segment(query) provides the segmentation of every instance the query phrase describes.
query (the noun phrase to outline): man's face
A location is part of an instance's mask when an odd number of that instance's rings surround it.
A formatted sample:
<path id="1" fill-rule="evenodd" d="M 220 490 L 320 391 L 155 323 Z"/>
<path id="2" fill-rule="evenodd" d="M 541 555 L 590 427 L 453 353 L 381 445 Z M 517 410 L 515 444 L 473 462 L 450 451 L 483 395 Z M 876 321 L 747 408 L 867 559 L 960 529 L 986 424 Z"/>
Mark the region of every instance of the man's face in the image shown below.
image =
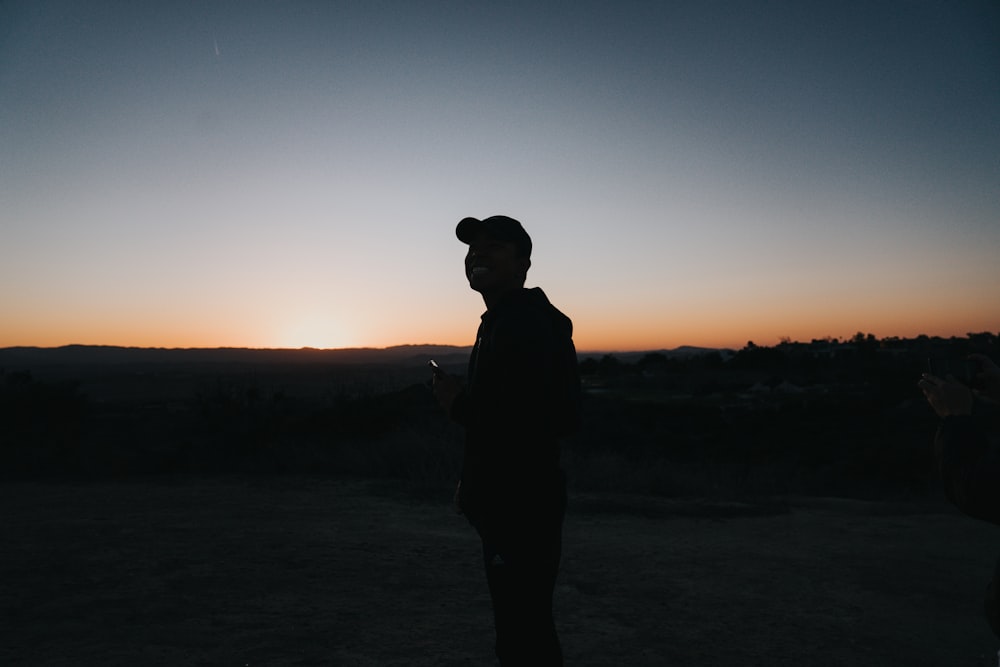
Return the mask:
<path id="1" fill-rule="evenodd" d="M 469 246 L 465 261 L 465 271 L 471 288 L 481 293 L 498 293 L 523 286 L 527 270 L 530 266 L 530 259 L 523 257 L 519 257 L 514 243 L 497 240 L 482 232 Z"/>

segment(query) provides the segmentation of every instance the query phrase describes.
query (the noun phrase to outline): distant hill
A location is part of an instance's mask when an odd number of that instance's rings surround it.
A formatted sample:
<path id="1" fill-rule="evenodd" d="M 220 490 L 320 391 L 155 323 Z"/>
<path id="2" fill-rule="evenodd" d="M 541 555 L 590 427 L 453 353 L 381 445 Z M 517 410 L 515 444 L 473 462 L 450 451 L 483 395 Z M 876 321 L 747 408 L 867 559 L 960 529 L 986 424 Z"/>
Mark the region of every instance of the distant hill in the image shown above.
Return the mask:
<path id="1" fill-rule="evenodd" d="M 682 358 L 707 354 L 715 352 L 732 354 L 734 350 L 688 346 L 681 346 L 673 349 L 665 349 L 641 351 L 616 352 L 598 351 L 580 352 L 578 356 L 582 360 L 590 358 L 599 359 L 608 355 L 613 356 L 623 363 L 634 363 L 648 354 L 658 353 L 670 358 Z"/>
<path id="2" fill-rule="evenodd" d="M 273 364 L 386 364 L 423 365 L 431 358 L 443 365 L 459 365 L 467 362 L 472 346 L 458 346 L 419 344 L 394 346 L 385 348 L 295 349 L 215 348 L 150 348 L 107 346 L 70 345 L 50 348 L 29 346 L 0 348 L 0 368 L 10 369 L 53 366 L 96 366 L 177 364 L 219 364 L 242 365 Z M 658 353 L 670 357 L 688 357 L 722 350 L 690 346 L 647 351 L 611 352 L 601 351 L 579 352 L 580 360 L 591 358 L 598 359 L 611 354 L 624 363 L 633 363 L 649 353 Z"/>
<path id="3" fill-rule="evenodd" d="M 170 364 L 367 364 L 425 364 L 431 357 L 443 364 L 465 362 L 472 347 L 437 345 L 404 345 L 385 348 L 302 349 L 200 348 L 149 348 L 105 346 L 69 345 L 55 348 L 27 347 L 0 348 L 0 368 L 18 368 L 44 366 L 83 365 Z"/>

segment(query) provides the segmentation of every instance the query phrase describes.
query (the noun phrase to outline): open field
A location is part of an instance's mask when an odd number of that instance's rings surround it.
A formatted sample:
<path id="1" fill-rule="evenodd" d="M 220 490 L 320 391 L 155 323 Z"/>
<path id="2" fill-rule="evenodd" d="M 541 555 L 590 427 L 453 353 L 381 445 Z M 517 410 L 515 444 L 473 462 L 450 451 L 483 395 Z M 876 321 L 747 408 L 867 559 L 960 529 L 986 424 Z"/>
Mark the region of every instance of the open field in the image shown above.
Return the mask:
<path id="1" fill-rule="evenodd" d="M 0 485 L 0 503 L 4 508 L 4 547 L 0 552 L 0 665 L 493 665 L 491 616 L 474 531 L 447 506 L 450 489 L 443 488 L 439 500 L 421 500 L 390 490 L 386 481 L 288 476 L 153 477 L 81 482 L 25 481 Z M 869 503 L 855 500 L 797 499 L 755 505 L 598 494 L 573 494 L 566 526 L 566 554 L 557 591 L 557 619 L 569 665 L 788 666 L 952 667 L 994 665 L 998 645 L 980 614 L 982 593 L 1000 549 L 997 527 L 964 518 L 942 503 Z"/>
<path id="2" fill-rule="evenodd" d="M 337 363 L 313 351 L 154 351 L 99 349 L 0 354 L 0 496 L 4 531 L 0 560 L 0 665 L 275 665 L 493 665 L 491 612 L 474 530 L 449 505 L 461 458 L 461 430 L 448 422 L 429 394 L 423 355 L 387 362 Z M 865 347 L 820 345 L 749 348 L 726 361 L 717 355 L 680 359 L 651 354 L 629 364 L 610 357 L 585 361 L 584 429 L 562 447 L 571 492 L 563 566 L 557 590 L 557 621 L 569 665 L 825 667 L 996 667 L 999 644 L 981 615 L 982 595 L 1000 551 L 1000 530 L 962 515 L 942 500 L 931 449 L 937 420 L 913 384 L 935 341 Z M 465 355 L 433 350 L 449 371 L 461 374 Z M 959 358 L 963 341 L 951 341 L 947 358 Z"/>

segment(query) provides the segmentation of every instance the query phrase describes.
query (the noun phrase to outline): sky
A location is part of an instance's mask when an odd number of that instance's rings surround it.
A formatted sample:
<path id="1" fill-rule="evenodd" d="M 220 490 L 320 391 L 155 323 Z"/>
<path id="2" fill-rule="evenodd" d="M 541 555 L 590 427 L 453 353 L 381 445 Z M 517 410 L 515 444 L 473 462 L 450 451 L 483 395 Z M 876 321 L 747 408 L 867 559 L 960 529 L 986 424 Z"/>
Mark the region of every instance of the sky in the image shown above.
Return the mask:
<path id="1" fill-rule="evenodd" d="M 403 344 L 472 344 L 484 305 L 462 275 L 465 249 L 453 233 L 459 219 L 502 214 L 520 219 L 535 243 L 528 279 L 573 319 L 578 350 L 653 350 L 680 346 L 733 347 L 869 333 L 880 337 L 1000 332 L 1000 5 L 990 0 L 532 1 L 138 1 L 0 0 L 0 346 L 88 344 L 163 347 L 384 347 Z"/>

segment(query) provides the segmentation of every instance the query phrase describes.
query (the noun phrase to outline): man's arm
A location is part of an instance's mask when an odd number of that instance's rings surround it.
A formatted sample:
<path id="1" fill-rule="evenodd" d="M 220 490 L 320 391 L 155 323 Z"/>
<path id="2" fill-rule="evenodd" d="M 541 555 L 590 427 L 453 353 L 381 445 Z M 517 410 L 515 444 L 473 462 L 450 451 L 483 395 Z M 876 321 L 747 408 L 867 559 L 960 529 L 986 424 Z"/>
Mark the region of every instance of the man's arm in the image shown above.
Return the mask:
<path id="1" fill-rule="evenodd" d="M 945 379 L 925 373 L 918 384 L 931 406 L 942 420 L 935 439 L 936 457 L 946 495 L 960 510 L 973 517 L 1000 524 L 1000 451 L 993 447 L 981 422 L 973 416 L 974 398 L 973 391 L 950 376 Z M 997 367 L 988 358 L 973 354 L 982 369 L 978 378 L 987 392 L 980 394 L 990 397 L 996 392 L 995 385 L 1000 384 Z"/>
<path id="2" fill-rule="evenodd" d="M 935 443 L 938 464 L 947 497 L 962 511 L 972 517 L 1000 524 L 1000 453 L 991 444 L 981 425 L 972 416 L 948 416 L 943 419 L 936 436 Z"/>
<path id="3" fill-rule="evenodd" d="M 432 388 L 435 398 L 439 404 L 447 414 L 461 423 L 464 421 L 455 413 L 461 413 L 463 410 L 456 410 L 456 404 L 461 402 L 460 398 L 464 393 L 464 389 L 462 381 L 459 377 L 442 372 L 434 373 Z"/>

